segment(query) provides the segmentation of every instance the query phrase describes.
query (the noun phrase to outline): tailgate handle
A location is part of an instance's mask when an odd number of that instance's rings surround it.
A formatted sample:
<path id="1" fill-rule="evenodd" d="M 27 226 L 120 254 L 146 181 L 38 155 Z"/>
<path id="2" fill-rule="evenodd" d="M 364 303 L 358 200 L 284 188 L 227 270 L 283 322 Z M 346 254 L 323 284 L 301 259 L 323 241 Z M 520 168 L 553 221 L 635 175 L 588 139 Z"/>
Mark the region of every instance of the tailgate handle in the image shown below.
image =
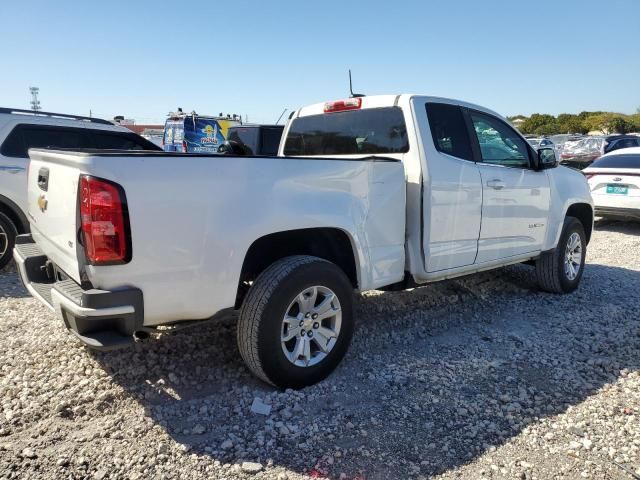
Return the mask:
<path id="1" fill-rule="evenodd" d="M 41 190 L 46 191 L 48 190 L 49 170 L 49 169 L 44 167 L 39 170 L 38 175 L 38 185 Z"/>

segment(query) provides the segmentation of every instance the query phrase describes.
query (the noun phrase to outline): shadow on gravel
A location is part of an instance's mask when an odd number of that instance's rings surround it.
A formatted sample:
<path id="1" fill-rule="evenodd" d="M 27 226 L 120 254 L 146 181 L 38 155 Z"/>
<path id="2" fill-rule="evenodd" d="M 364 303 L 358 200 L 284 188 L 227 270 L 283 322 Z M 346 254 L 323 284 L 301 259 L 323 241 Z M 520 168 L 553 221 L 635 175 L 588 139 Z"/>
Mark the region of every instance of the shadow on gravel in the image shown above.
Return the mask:
<path id="1" fill-rule="evenodd" d="M 30 296 L 19 278 L 14 266 L 13 261 L 3 269 L 0 269 L 0 298 L 21 298 L 30 297 Z"/>
<path id="2" fill-rule="evenodd" d="M 580 290 L 566 297 L 537 292 L 530 267 L 517 266 L 403 292 L 389 293 L 377 292 L 357 298 L 357 325 L 351 350 L 337 371 L 328 380 L 299 392 L 278 392 L 254 379 L 244 368 L 235 344 L 235 328 L 232 322 L 166 335 L 126 351 L 94 355 L 115 382 L 144 406 L 148 415 L 176 441 L 198 455 L 223 462 L 252 461 L 274 464 L 300 473 L 380 479 L 433 475 L 460 466 L 514 436 L 541 417 L 559 414 L 618 378 L 622 371 L 640 369 L 640 323 L 640 272 L 600 265 L 588 265 Z M 251 413 L 250 404 L 256 396 L 272 406 L 270 416 Z"/>
<path id="3" fill-rule="evenodd" d="M 640 221 L 627 221 L 604 218 L 598 218 L 594 223 L 595 230 L 635 235 L 640 236 Z"/>

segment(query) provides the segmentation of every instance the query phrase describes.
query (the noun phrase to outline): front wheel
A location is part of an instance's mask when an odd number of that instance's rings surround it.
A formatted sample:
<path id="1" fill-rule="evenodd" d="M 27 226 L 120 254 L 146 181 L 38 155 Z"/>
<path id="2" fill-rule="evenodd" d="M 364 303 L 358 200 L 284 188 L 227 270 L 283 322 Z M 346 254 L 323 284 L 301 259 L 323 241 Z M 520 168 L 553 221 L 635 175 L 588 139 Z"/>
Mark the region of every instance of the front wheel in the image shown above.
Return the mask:
<path id="1" fill-rule="evenodd" d="M 8 217 L 2 213 L 0 213 L 0 269 L 4 268 L 8 264 L 12 257 L 15 244 L 15 239 L 17 235 L 17 231 L 16 227 Z"/>
<path id="2" fill-rule="evenodd" d="M 332 263 L 316 257 L 306 256 L 292 256 L 277 261 L 260 274 L 248 292 L 240 312 L 237 337 L 240 352 L 249 369 L 261 379 L 279 388 L 300 388 L 321 381 L 334 370 L 344 356 L 350 343 L 353 329 L 352 299 L 353 287 L 342 270 Z"/>
<path id="3" fill-rule="evenodd" d="M 577 288 L 583 273 L 586 254 L 586 237 L 582 223 L 576 217 L 566 217 L 558 245 L 553 251 L 544 253 L 536 262 L 536 275 L 540 286 L 543 290 L 554 293 L 570 293 Z"/>

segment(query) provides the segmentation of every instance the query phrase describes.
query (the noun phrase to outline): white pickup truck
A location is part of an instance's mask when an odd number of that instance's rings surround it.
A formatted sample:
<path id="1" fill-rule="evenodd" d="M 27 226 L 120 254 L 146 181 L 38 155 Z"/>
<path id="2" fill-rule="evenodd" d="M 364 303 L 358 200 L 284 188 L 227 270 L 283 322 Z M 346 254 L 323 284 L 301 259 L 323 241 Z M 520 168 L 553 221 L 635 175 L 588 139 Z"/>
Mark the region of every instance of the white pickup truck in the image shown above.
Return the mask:
<path id="1" fill-rule="evenodd" d="M 481 107 L 448 99 L 411 95 L 353 97 L 296 110 L 287 123 L 278 157 L 192 155 L 158 152 L 31 150 L 28 192 L 31 234 L 18 237 L 14 256 L 27 289 L 62 318 L 67 328 L 89 346 L 106 349 L 126 344 L 160 326 L 210 319 L 238 310 L 238 347 L 247 365 L 256 376 L 278 387 L 301 387 L 318 381 L 330 373 L 346 353 L 353 331 L 352 292 L 431 282 L 521 262 L 533 263 L 542 289 L 565 294 L 578 287 L 593 223 L 593 204 L 584 175 L 557 164 L 552 148 L 535 151 L 500 115 Z"/>

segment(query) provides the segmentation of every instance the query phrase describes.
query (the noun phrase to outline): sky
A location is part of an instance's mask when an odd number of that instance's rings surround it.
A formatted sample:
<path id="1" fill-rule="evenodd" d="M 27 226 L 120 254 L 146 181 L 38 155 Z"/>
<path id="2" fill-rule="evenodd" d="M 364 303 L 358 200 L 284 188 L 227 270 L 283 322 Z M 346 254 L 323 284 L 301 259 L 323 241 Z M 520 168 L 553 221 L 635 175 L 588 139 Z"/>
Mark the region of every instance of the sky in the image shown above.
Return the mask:
<path id="1" fill-rule="evenodd" d="M 43 110 L 106 117 L 123 115 L 140 123 L 161 123 L 177 107 L 204 114 L 235 113 L 248 117 L 250 122 L 274 123 L 284 109 L 295 110 L 303 105 L 348 97 L 348 68 L 352 69 L 355 91 L 364 94 L 411 93 L 449 97 L 480 104 L 504 115 L 602 110 L 634 113 L 640 106 L 640 0 L 450 0 L 446 1 L 274 0 L 214 0 L 198 2 L 154 0 L 65 1 L 0 0 L 0 107 L 29 108 L 29 86 L 38 86 Z"/>

